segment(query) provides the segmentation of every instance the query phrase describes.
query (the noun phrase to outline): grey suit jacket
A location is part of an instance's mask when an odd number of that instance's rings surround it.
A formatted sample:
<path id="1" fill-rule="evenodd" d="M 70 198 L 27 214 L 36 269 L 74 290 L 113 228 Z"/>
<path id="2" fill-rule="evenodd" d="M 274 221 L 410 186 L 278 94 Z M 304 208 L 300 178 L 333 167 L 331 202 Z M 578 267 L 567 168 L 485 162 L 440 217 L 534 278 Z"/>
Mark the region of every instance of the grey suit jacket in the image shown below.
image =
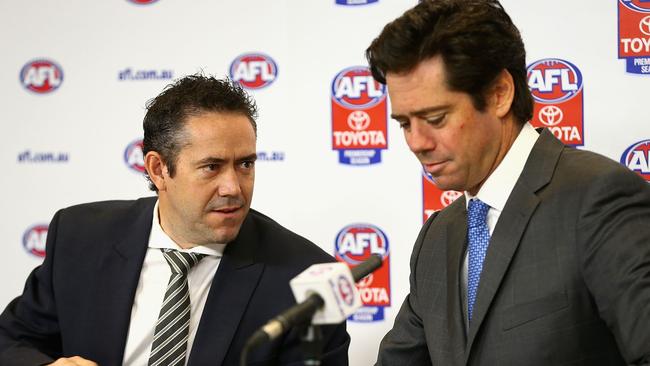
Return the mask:
<path id="1" fill-rule="evenodd" d="M 536 143 L 495 227 L 487 253 L 475 303 L 473 319 L 467 333 L 464 325 L 460 289 L 460 271 L 466 245 L 466 208 L 464 196 L 428 220 L 420 232 L 411 257 L 410 293 L 406 298 L 391 330 L 381 343 L 377 365 L 513 365 L 603 365 L 650 364 L 650 185 L 622 165 L 596 154 L 565 147 L 546 129 Z"/>

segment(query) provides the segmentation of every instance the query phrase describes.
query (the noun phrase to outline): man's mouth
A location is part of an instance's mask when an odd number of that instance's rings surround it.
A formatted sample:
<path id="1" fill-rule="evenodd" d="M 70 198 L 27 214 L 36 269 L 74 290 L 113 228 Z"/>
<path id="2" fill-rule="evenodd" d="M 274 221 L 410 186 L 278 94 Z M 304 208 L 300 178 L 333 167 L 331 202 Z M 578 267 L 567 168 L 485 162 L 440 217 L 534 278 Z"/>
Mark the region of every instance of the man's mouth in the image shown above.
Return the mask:
<path id="1" fill-rule="evenodd" d="M 422 163 L 424 170 L 428 173 L 432 175 L 435 175 L 441 171 L 447 161 L 438 161 L 440 162 Z"/>
<path id="2" fill-rule="evenodd" d="M 230 207 L 224 207 L 212 210 L 215 212 L 217 212 L 227 214 L 235 212 L 241 208 L 241 206 L 234 206 Z"/>

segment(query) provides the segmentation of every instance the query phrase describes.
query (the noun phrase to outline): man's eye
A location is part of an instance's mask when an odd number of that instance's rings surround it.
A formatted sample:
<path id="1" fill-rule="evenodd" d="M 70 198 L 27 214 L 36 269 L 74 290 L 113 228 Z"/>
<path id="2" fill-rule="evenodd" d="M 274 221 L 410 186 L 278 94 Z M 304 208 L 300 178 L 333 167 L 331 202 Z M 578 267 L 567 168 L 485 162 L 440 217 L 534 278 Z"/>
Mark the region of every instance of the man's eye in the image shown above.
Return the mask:
<path id="1" fill-rule="evenodd" d="M 205 166 L 204 165 L 203 169 L 209 171 L 213 171 L 217 170 L 218 166 L 217 164 L 209 164 Z"/>
<path id="2" fill-rule="evenodd" d="M 443 122 L 443 121 L 446 116 L 446 114 L 441 114 L 443 115 L 438 115 L 430 117 L 425 118 L 425 120 L 428 124 L 435 125 L 433 126 L 438 125 Z"/>
<path id="3" fill-rule="evenodd" d="M 400 128 L 408 130 L 410 127 L 410 122 L 406 121 L 398 121 L 399 125 Z"/>
<path id="4" fill-rule="evenodd" d="M 241 163 L 242 167 L 249 169 L 250 168 L 254 167 L 255 162 L 253 161 L 245 161 Z"/>

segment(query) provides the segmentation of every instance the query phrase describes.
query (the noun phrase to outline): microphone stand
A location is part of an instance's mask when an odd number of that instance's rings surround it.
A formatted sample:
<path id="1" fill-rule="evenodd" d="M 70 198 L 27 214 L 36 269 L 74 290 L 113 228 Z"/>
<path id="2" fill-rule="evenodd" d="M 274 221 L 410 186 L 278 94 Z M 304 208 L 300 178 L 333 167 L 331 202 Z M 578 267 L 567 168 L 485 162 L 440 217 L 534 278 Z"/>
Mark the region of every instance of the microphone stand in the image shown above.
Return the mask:
<path id="1" fill-rule="evenodd" d="M 320 326 L 309 323 L 303 329 L 301 337 L 302 342 L 301 344 L 304 355 L 304 366 L 321 366 L 321 358 L 323 346 L 323 341 L 322 332 Z"/>

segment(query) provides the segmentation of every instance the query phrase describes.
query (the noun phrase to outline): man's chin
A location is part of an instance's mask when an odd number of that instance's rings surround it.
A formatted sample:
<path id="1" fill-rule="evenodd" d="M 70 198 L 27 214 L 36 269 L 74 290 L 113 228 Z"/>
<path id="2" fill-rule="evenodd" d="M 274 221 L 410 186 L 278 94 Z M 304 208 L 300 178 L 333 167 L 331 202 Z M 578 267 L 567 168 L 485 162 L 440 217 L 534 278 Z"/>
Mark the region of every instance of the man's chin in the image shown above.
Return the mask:
<path id="1" fill-rule="evenodd" d="M 222 228 L 213 231 L 212 240 L 213 238 L 214 243 L 225 244 L 234 241 L 237 237 L 241 228 L 239 226 L 236 228 L 230 228 L 226 229 Z"/>
<path id="2" fill-rule="evenodd" d="M 246 210 L 241 209 L 230 215 L 225 215 L 215 212 L 211 212 L 204 221 L 200 230 L 205 233 L 207 237 L 215 243 L 225 244 L 235 240 L 238 235 L 247 213 L 248 209 Z"/>
<path id="3" fill-rule="evenodd" d="M 449 178 L 445 176 L 442 176 L 438 177 L 433 177 L 433 181 L 436 187 L 441 190 L 444 191 L 456 191 L 463 192 L 465 189 L 459 184 L 448 179 L 446 178 Z"/>

